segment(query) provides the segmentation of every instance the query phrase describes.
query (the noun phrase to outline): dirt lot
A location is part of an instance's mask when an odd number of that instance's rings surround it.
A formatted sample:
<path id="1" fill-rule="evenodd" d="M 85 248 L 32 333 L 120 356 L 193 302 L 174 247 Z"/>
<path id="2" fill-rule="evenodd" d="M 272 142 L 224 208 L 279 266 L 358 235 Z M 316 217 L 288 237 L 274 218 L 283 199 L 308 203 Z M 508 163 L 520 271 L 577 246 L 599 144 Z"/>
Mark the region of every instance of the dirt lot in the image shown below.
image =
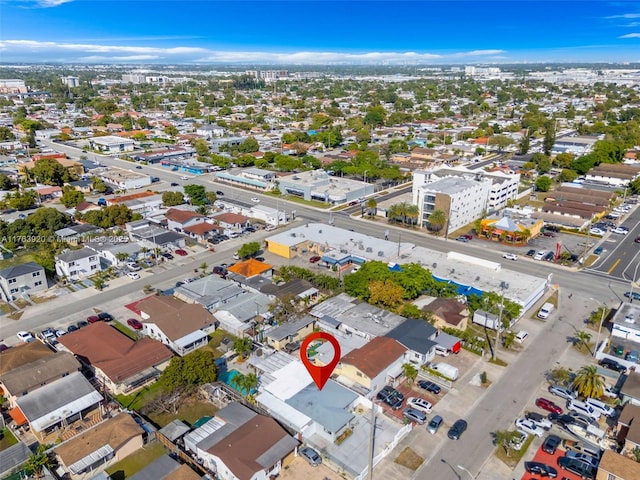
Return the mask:
<path id="1" fill-rule="evenodd" d="M 326 465 L 322 464 L 316 467 L 312 467 L 309 463 L 302 458 L 298 456 L 280 472 L 279 480 L 297 480 L 301 479 L 308 480 L 342 480 L 343 477 L 340 476 L 328 468 Z"/>

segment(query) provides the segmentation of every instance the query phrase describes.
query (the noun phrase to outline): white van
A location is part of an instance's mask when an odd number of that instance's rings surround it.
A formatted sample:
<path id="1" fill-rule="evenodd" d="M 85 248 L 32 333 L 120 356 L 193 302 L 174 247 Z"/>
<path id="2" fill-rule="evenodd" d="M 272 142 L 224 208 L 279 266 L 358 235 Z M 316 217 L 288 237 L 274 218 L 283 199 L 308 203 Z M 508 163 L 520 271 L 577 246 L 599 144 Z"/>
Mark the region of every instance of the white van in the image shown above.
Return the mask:
<path id="1" fill-rule="evenodd" d="M 436 345 L 435 348 L 435 354 L 442 356 L 448 356 L 450 353 L 449 349 L 446 348 L 440 345 Z"/>
<path id="2" fill-rule="evenodd" d="M 528 336 L 528 332 L 524 330 L 520 330 L 516 335 L 514 339 L 517 342 L 522 344 Z"/>
<path id="3" fill-rule="evenodd" d="M 611 417 L 615 415 L 615 410 L 610 406 L 596 399 L 588 398 L 583 402 L 592 407 L 595 411 L 600 413 L 606 416 Z"/>
<path id="4" fill-rule="evenodd" d="M 554 309 L 554 305 L 551 303 L 545 303 L 538 312 L 537 317 L 541 319 L 547 319 Z"/>

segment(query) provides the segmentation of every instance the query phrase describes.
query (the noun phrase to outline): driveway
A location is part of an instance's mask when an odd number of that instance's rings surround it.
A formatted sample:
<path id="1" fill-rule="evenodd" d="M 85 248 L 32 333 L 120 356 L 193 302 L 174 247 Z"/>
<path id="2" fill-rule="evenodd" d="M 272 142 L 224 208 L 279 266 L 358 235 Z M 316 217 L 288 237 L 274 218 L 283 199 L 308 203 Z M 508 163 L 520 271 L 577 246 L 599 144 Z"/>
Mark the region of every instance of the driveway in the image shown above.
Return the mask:
<path id="1" fill-rule="evenodd" d="M 316 467 L 312 467 L 308 462 L 298 455 L 294 460 L 283 468 L 279 477 L 280 480 L 297 480 L 301 479 L 308 480 L 342 480 L 343 477 L 340 476 L 328 468 L 326 465 L 322 464 Z"/>

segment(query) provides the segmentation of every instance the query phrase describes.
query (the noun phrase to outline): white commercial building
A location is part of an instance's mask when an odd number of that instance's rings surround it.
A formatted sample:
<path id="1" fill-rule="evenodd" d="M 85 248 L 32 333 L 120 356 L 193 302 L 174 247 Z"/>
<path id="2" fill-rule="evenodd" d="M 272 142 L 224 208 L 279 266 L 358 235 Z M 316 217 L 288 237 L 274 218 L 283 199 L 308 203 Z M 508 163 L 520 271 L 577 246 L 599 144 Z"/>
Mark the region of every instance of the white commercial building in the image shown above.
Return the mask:
<path id="1" fill-rule="evenodd" d="M 151 185 L 151 176 L 133 171 L 115 167 L 110 167 L 96 174 L 98 177 L 105 182 L 126 190 L 142 188 Z"/>
<path id="2" fill-rule="evenodd" d="M 307 200 L 314 200 L 333 204 L 353 201 L 374 193 L 374 185 L 365 182 L 332 176 L 322 169 L 297 173 L 279 178 L 279 188 L 282 193 L 301 197 Z"/>
<path id="3" fill-rule="evenodd" d="M 133 151 L 135 142 L 131 139 L 118 137 L 119 136 L 107 135 L 109 136 L 96 137 L 89 140 L 90 147 L 103 153 L 112 154 Z"/>
<path id="4" fill-rule="evenodd" d="M 413 203 L 420 208 L 420 226 L 427 227 L 429 223 L 428 219 L 432 212 L 439 210 L 443 211 L 447 219 L 444 229 L 447 236 L 451 232 L 471 223 L 482 215 L 486 211 L 492 184 L 491 180 L 484 178 L 480 173 L 471 179 L 460 177 L 446 177 L 431 183 L 421 184 L 419 179 L 414 178 L 413 191 Z"/>

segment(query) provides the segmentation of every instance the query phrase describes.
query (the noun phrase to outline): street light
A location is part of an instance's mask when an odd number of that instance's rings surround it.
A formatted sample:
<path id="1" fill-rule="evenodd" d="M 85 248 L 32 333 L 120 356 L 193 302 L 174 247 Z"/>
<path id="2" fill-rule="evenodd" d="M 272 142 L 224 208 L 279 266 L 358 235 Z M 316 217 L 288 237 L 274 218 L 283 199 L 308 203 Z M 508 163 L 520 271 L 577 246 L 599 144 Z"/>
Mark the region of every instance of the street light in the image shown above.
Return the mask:
<path id="1" fill-rule="evenodd" d="M 456 467 L 461 470 L 467 473 L 472 480 L 476 479 L 475 478 L 470 471 L 461 465 L 457 465 Z"/>
<path id="2" fill-rule="evenodd" d="M 607 307 L 605 303 L 602 303 L 599 308 L 602 308 L 602 313 L 597 334 L 596 341 L 594 348 L 593 357 L 595 358 L 596 354 L 598 350 L 598 345 L 601 332 L 601 330 L 604 320 Z M 592 300 L 596 301 L 598 301 L 592 298 L 591 298 Z"/>

